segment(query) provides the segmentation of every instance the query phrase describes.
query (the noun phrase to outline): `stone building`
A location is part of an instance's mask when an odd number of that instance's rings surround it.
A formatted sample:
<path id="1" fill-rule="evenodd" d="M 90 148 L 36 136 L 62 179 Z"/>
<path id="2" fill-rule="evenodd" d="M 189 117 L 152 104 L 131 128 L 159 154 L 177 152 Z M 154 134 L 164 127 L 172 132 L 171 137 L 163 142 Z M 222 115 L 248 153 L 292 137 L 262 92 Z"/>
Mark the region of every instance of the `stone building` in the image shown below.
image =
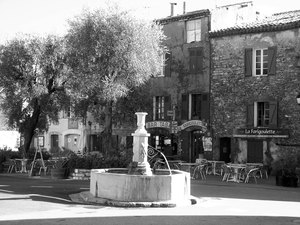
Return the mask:
<path id="1" fill-rule="evenodd" d="M 300 107 L 295 100 L 300 91 L 300 10 L 276 14 L 265 19 L 241 26 L 210 32 L 211 47 L 212 51 L 211 62 L 211 119 L 213 142 L 213 158 L 218 160 L 244 162 L 263 162 L 268 164 L 271 158 L 276 157 L 276 152 L 282 146 L 300 146 Z"/>
<path id="2" fill-rule="evenodd" d="M 159 19 L 157 22 L 163 26 L 163 30 L 168 39 L 165 41 L 166 51 L 164 57 L 165 63 L 161 75 L 151 79 L 151 96 L 153 99 L 153 112 L 150 112 L 147 118 L 146 128 L 151 135 L 150 140 L 150 145 L 162 151 L 170 158 L 179 158 L 188 162 L 194 162 L 197 157 L 211 157 L 210 145 L 209 118 L 209 103 L 210 47 L 208 36 L 210 28 L 210 14 L 209 10 L 200 10 L 175 16 Z M 203 148 L 203 142 L 206 143 Z"/>

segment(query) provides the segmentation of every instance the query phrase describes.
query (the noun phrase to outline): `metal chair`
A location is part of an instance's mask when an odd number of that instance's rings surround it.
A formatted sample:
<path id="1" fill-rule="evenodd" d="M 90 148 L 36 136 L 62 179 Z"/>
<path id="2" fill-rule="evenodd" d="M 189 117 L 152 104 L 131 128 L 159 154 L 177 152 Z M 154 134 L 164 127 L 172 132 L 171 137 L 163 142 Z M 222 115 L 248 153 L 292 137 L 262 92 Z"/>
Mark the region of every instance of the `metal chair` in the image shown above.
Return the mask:
<path id="1" fill-rule="evenodd" d="M 245 181 L 245 183 L 248 183 L 250 178 L 254 178 L 255 182 L 256 183 L 257 183 L 257 179 L 256 179 L 259 173 L 259 168 L 255 167 L 248 166 L 247 168 L 246 166 L 245 172 L 246 176 Z"/>

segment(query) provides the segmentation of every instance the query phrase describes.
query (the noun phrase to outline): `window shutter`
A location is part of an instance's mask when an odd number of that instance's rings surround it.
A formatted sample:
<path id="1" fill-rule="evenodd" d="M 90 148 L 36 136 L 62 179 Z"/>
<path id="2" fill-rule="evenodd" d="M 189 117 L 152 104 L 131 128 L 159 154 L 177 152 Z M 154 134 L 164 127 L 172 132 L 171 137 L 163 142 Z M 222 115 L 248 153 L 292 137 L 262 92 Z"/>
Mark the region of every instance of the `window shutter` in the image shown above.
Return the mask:
<path id="1" fill-rule="evenodd" d="M 208 100 L 209 95 L 207 94 L 202 94 L 201 105 L 201 119 L 206 121 L 207 123 L 209 120 L 209 98 Z"/>
<path id="2" fill-rule="evenodd" d="M 197 59 L 196 55 L 196 51 L 193 49 L 191 49 L 189 50 L 190 54 L 190 73 L 195 74 L 196 72 Z"/>
<path id="3" fill-rule="evenodd" d="M 254 125 L 254 104 L 252 103 L 253 104 L 248 104 L 247 107 L 247 127 L 253 127 Z"/>
<path id="4" fill-rule="evenodd" d="M 271 47 L 269 47 L 268 50 L 268 75 L 275 75 L 276 73 L 276 59 L 277 47 L 275 46 Z"/>
<path id="5" fill-rule="evenodd" d="M 250 48 L 246 48 L 245 51 L 245 63 L 244 61 L 245 67 L 245 76 L 252 76 L 252 54 L 253 50 Z"/>
<path id="6" fill-rule="evenodd" d="M 203 71 L 203 48 L 197 48 L 196 51 L 196 71 L 197 75 L 198 73 L 202 73 Z"/>
<path id="7" fill-rule="evenodd" d="M 169 120 L 168 116 L 167 115 L 167 111 L 171 109 L 171 101 L 170 96 L 164 96 L 164 118 L 165 120 Z"/>
<path id="8" fill-rule="evenodd" d="M 277 120 L 278 116 L 277 118 L 278 111 L 277 102 L 270 102 L 270 127 L 275 128 L 277 127 L 277 122 L 278 122 Z"/>
<path id="9" fill-rule="evenodd" d="M 181 110 L 181 119 L 184 120 L 188 120 L 188 94 L 184 94 L 182 95 Z"/>
<path id="10" fill-rule="evenodd" d="M 165 75 L 166 77 L 170 77 L 171 75 L 171 52 L 170 54 L 169 52 L 165 54 Z"/>

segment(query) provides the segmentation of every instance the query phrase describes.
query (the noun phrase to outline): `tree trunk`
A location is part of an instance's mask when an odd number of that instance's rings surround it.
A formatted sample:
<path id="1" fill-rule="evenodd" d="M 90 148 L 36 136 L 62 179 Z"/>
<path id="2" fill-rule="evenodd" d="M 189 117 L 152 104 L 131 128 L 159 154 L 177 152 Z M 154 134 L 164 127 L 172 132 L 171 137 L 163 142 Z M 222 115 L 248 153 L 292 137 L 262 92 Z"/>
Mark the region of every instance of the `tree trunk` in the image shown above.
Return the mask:
<path id="1" fill-rule="evenodd" d="M 40 106 L 37 99 L 36 98 L 35 103 L 34 111 L 32 115 L 26 122 L 27 125 L 26 126 L 24 130 L 24 151 L 25 157 L 29 151 L 33 136 L 34 136 L 36 127 L 37 127 L 39 119 L 41 113 Z"/>
<path id="2" fill-rule="evenodd" d="M 104 129 L 102 133 L 102 148 L 104 151 L 104 155 L 109 155 L 109 154 L 112 149 L 112 101 L 108 101 L 105 108 L 105 120 Z"/>

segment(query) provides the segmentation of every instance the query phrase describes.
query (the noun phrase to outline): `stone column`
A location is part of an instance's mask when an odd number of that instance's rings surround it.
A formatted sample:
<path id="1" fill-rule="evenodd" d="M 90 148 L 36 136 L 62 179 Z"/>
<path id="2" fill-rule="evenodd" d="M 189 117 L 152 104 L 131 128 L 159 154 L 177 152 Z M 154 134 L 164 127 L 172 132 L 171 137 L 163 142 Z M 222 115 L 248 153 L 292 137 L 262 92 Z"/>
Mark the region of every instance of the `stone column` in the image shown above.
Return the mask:
<path id="1" fill-rule="evenodd" d="M 151 135 L 146 131 L 145 126 L 145 118 L 147 114 L 148 113 L 139 112 L 135 113 L 137 116 L 137 125 L 138 127 L 136 131 L 132 134 L 133 138 L 133 155 L 132 164 L 131 162 L 129 173 L 136 174 L 148 175 L 152 175 L 152 172 L 149 164 L 147 160 L 148 156 L 148 137 Z"/>

